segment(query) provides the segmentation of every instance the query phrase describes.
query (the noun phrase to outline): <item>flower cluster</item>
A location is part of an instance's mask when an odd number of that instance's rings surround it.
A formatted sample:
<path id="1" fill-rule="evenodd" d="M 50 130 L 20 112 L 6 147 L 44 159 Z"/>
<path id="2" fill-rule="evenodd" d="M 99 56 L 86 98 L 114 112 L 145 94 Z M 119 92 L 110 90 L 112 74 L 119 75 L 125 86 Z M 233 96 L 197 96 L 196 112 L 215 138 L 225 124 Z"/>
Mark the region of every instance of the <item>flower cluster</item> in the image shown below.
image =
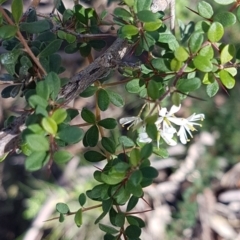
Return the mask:
<path id="1" fill-rule="evenodd" d="M 187 118 L 179 118 L 174 115 L 181 107 L 181 105 L 177 106 L 173 105 L 169 111 L 165 108 L 160 108 L 158 115 L 159 115 L 155 123 L 159 134 L 159 138 L 162 138 L 168 145 L 173 146 L 177 144 L 177 142 L 174 137 L 176 133 L 182 143 L 185 144 L 190 140 L 188 136 L 193 137 L 191 132 L 196 130 L 194 126 L 201 126 L 201 124 L 195 122 L 204 119 L 204 114 L 193 114 Z M 138 142 L 148 143 L 152 141 L 152 140 L 148 135 L 146 131 L 146 127 L 144 121 L 138 116 L 136 117 L 131 117 L 121 118 L 119 122 L 124 126 L 130 123 L 130 126 L 127 128 L 133 127 L 133 129 L 138 129 Z M 179 127 L 178 131 L 173 125 L 173 124 Z"/>

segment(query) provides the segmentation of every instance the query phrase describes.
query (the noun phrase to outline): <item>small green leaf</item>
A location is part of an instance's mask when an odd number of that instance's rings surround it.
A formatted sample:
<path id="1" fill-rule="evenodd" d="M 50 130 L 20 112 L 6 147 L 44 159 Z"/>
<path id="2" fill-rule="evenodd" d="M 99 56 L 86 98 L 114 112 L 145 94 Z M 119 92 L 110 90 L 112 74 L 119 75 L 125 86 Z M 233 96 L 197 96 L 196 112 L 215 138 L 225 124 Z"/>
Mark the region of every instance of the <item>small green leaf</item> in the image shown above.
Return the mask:
<path id="1" fill-rule="evenodd" d="M 127 227 L 125 231 L 125 233 L 129 239 L 135 239 L 139 238 L 141 234 L 141 230 L 138 226 L 134 225 L 131 225 Z"/>
<path id="2" fill-rule="evenodd" d="M 207 33 L 207 34 L 209 41 L 213 42 L 217 42 L 222 38 L 224 33 L 224 29 L 221 23 L 217 22 L 213 22 L 210 27 Z"/>
<path id="3" fill-rule="evenodd" d="M 163 148 L 154 148 L 153 151 L 156 155 L 163 157 L 161 158 L 165 158 L 169 157 L 169 155 L 167 149 Z"/>
<path id="4" fill-rule="evenodd" d="M 101 143 L 102 145 L 109 153 L 114 154 L 116 149 L 115 143 L 111 138 L 103 137 L 102 136 Z"/>
<path id="5" fill-rule="evenodd" d="M 65 109 L 61 108 L 60 108 L 56 110 L 55 110 L 51 116 L 52 119 L 58 124 L 62 123 L 67 117 L 67 111 Z"/>
<path id="6" fill-rule="evenodd" d="M 180 61 L 182 61 L 182 62 L 187 60 L 189 56 L 189 54 L 185 48 L 181 46 L 179 47 L 178 47 L 174 53 L 174 55 L 176 58 L 177 59 Z"/>
<path id="7" fill-rule="evenodd" d="M 50 25 L 48 21 L 46 20 L 39 20 L 35 22 L 28 22 L 30 23 L 26 22 L 20 23 L 20 29 L 21 31 L 25 31 L 31 34 L 36 33 L 40 33 L 50 29 Z"/>
<path id="8" fill-rule="evenodd" d="M 159 173 L 158 172 L 156 169 L 150 166 L 148 167 L 144 167 L 140 169 L 141 172 L 143 177 L 145 178 L 152 179 L 157 177 Z"/>
<path id="9" fill-rule="evenodd" d="M 150 32 L 155 31 L 161 27 L 162 25 L 162 21 L 159 19 L 157 19 L 153 22 L 145 22 L 143 26 L 143 28 L 145 31 L 149 31 Z"/>
<path id="10" fill-rule="evenodd" d="M 50 93 L 52 99 L 55 100 L 56 96 L 57 97 L 61 87 L 61 81 L 57 74 L 53 72 L 49 72 L 45 79 L 45 80 L 48 86 Z"/>
<path id="11" fill-rule="evenodd" d="M 132 14 L 130 12 L 123 8 L 118 7 L 114 9 L 113 14 L 115 16 L 128 20 L 132 18 Z"/>
<path id="12" fill-rule="evenodd" d="M 197 7 L 198 9 L 199 14 L 203 17 L 207 19 L 210 19 L 212 16 L 214 12 L 213 11 L 212 6 L 208 3 L 204 1 L 200 1 L 202 2 L 199 2 Z"/>
<path id="13" fill-rule="evenodd" d="M 136 93 L 140 92 L 142 88 L 140 87 L 139 82 L 141 80 L 137 79 L 134 79 L 130 81 L 125 85 L 127 91 L 130 93 Z"/>
<path id="14" fill-rule="evenodd" d="M 162 84 L 160 82 L 160 84 L 153 80 L 150 80 L 148 83 L 147 88 L 147 92 L 149 96 L 150 97 L 154 100 L 158 99 L 160 96 L 160 91 L 158 91 L 162 88 Z"/>
<path id="15" fill-rule="evenodd" d="M 46 81 L 39 81 L 36 86 L 36 91 L 37 95 L 38 95 L 46 100 L 48 100 L 50 92 L 49 89 L 48 85 L 47 85 Z"/>
<path id="16" fill-rule="evenodd" d="M 100 153 L 95 151 L 87 151 L 84 155 L 85 159 L 90 162 L 98 162 L 103 160 L 107 158 L 106 157 Z"/>
<path id="17" fill-rule="evenodd" d="M 41 106 L 42 108 L 46 108 L 48 106 L 48 102 L 44 99 L 41 97 L 37 95 L 32 95 L 28 100 L 29 104 L 32 108 L 36 108 L 37 106 Z"/>
<path id="18" fill-rule="evenodd" d="M 130 164 L 135 167 L 137 166 L 141 159 L 140 154 L 140 153 L 139 149 L 134 148 L 130 153 Z"/>
<path id="19" fill-rule="evenodd" d="M 129 224 L 131 225 L 135 225 L 141 228 L 145 227 L 145 223 L 141 218 L 133 216 L 129 216 L 129 215 L 126 217 Z"/>
<path id="20" fill-rule="evenodd" d="M 201 49 L 199 52 L 199 55 L 206 57 L 204 58 L 212 59 L 214 56 L 214 52 L 213 48 L 211 44 L 210 44 L 206 46 L 205 46 L 202 48 Z"/>
<path id="21" fill-rule="evenodd" d="M 94 95 L 97 90 L 97 87 L 95 86 L 90 86 L 86 89 L 81 93 L 80 92 L 80 96 L 86 98 Z"/>
<path id="22" fill-rule="evenodd" d="M 8 25 L 4 25 L 0 27 L 0 38 L 2 39 L 6 39 L 11 38 L 15 36 L 17 31 L 17 27 L 16 26 Z"/>
<path id="23" fill-rule="evenodd" d="M 172 71 L 176 72 L 183 66 L 183 62 L 178 60 L 179 59 L 173 58 L 170 63 L 170 66 Z"/>
<path id="24" fill-rule="evenodd" d="M 204 40 L 204 38 L 203 33 L 197 32 L 195 33 L 193 33 L 190 38 L 189 41 L 189 48 L 192 54 L 193 53 L 197 53 L 201 47 Z"/>
<path id="25" fill-rule="evenodd" d="M 141 11 L 144 10 L 149 10 L 152 3 L 151 1 L 147 0 L 142 0 L 140 1 L 135 1 L 134 4 L 134 10 L 136 13 Z"/>
<path id="26" fill-rule="evenodd" d="M 209 97 L 212 97 L 216 95 L 219 89 L 219 85 L 217 81 L 214 81 L 214 82 L 207 85 L 206 91 Z"/>
<path id="27" fill-rule="evenodd" d="M 107 129 L 114 129 L 117 125 L 117 121 L 115 119 L 111 118 L 107 118 L 99 121 L 98 122 L 97 124 Z"/>
<path id="28" fill-rule="evenodd" d="M 109 226 L 99 223 L 99 229 L 100 229 L 105 232 L 111 234 L 116 234 L 120 231 L 116 229 L 110 226 Z"/>
<path id="29" fill-rule="evenodd" d="M 32 152 L 26 159 L 24 164 L 26 169 L 26 170 L 31 171 L 36 171 L 40 169 L 49 161 L 50 155 L 51 154 L 48 154 L 44 151 L 35 151 L 37 152 Z"/>
<path id="30" fill-rule="evenodd" d="M 85 108 L 83 108 L 81 113 L 81 117 L 84 118 L 82 119 L 88 123 L 95 124 L 96 121 L 95 116 L 89 109 Z"/>
<path id="31" fill-rule="evenodd" d="M 65 218 L 63 214 L 60 213 L 59 220 L 60 223 L 64 222 Z"/>
<path id="32" fill-rule="evenodd" d="M 22 16 L 23 12 L 23 4 L 22 0 L 13 0 L 11 6 L 12 14 L 15 21 L 15 23 L 19 23 L 20 20 Z"/>
<path id="33" fill-rule="evenodd" d="M 99 131 L 97 126 L 95 125 L 94 125 L 90 127 L 85 134 L 85 141 L 87 142 L 87 146 L 94 147 L 97 145 L 99 137 Z"/>
<path id="34" fill-rule="evenodd" d="M 115 218 L 115 225 L 119 227 L 123 227 L 125 222 L 125 214 L 123 212 L 119 212 L 119 214 L 118 212 Z"/>
<path id="35" fill-rule="evenodd" d="M 50 55 L 51 55 L 59 50 L 63 41 L 59 39 L 56 39 L 52 41 L 39 53 L 39 57 L 46 57 Z"/>
<path id="36" fill-rule="evenodd" d="M 68 126 L 62 129 L 57 133 L 58 137 L 59 138 L 63 141 L 69 144 L 73 144 L 79 142 L 83 139 L 84 134 L 82 129 L 76 126 Z"/>
<path id="37" fill-rule="evenodd" d="M 107 174 L 103 172 L 101 174 L 101 178 L 103 182 L 109 185 L 115 185 L 121 182 L 122 182 L 125 177 L 125 173 L 118 173 L 116 172 L 112 174 Z"/>
<path id="38" fill-rule="evenodd" d="M 196 68 L 201 71 L 204 72 L 208 72 L 212 71 L 213 67 L 213 66 L 210 60 L 203 56 L 200 55 L 196 56 L 193 60 L 193 62 Z"/>
<path id="39" fill-rule="evenodd" d="M 225 46 L 222 50 L 220 54 L 221 65 L 222 64 L 224 64 L 232 60 L 235 55 L 236 52 L 235 47 L 233 44 L 229 44 Z"/>
<path id="40" fill-rule="evenodd" d="M 146 129 L 146 131 L 149 137 L 153 140 L 157 140 L 158 135 L 158 131 L 156 125 L 154 124 L 147 124 Z"/>
<path id="41" fill-rule="evenodd" d="M 53 158 L 54 161 L 58 164 L 63 164 L 69 161 L 73 158 L 73 155 L 69 152 L 65 150 L 58 150 L 58 151 L 54 153 Z"/>
<path id="42" fill-rule="evenodd" d="M 140 155 L 141 155 L 141 159 L 146 159 L 150 157 L 153 151 L 153 145 L 151 143 L 147 143 L 149 144 L 146 144 L 142 147 Z"/>
<path id="43" fill-rule="evenodd" d="M 152 11 L 148 10 L 143 10 L 137 13 L 137 15 L 138 19 L 142 22 L 146 23 L 147 22 L 154 22 L 158 20 L 159 16 L 159 14 L 157 13 L 153 13 Z"/>
<path id="44" fill-rule="evenodd" d="M 82 208 L 80 208 L 76 213 L 74 217 L 74 221 L 78 228 L 79 227 L 82 225 Z"/>
<path id="45" fill-rule="evenodd" d="M 192 78 L 188 79 L 179 79 L 179 81 L 177 83 L 176 87 L 179 91 L 184 92 L 189 92 L 194 91 L 199 88 L 200 88 L 201 84 L 201 80 L 198 78 Z"/>
<path id="46" fill-rule="evenodd" d="M 138 197 L 132 196 L 129 200 L 128 204 L 127 205 L 127 210 L 126 208 L 127 212 L 128 212 L 132 210 L 137 204 L 139 199 Z"/>
<path id="47" fill-rule="evenodd" d="M 119 136 L 119 143 L 123 145 L 125 147 L 131 147 L 135 146 L 135 143 L 129 138 L 125 136 L 121 136 L 120 138 Z"/>
<path id="48" fill-rule="evenodd" d="M 46 132 L 50 134 L 55 135 L 57 132 L 58 127 L 57 124 L 52 118 L 48 117 L 44 117 L 41 122 L 42 126 Z"/>
<path id="49" fill-rule="evenodd" d="M 138 186 L 141 182 L 143 178 L 142 174 L 140 170 L 136 170 L 133 172 L 132 173 L 129 178 L 129 180 L 133 186 Z"/>
<path id="50" fill-rule="evenodd" d="M 70 212 L 68 205 L 64 203 L 57 203 L 56 205 L 56 209 L 59 213 L 64 214 L 66 214 Z"/>
<path id="51" fill-rule="evenodd" d="M 124 105 L 125 104 L 123 99 L 121 95 L 117 93 L 110 90 L 106 90 L 109 96 L 110 102 L 114 105 L 118 107 L 123 107 Z"/>
<path id="52" fill-rule="evenodd" d="M 83 193 L 82 192 L 79 196 L 78 200 L 80 205 L 83 206 L 85 205 L 86 201 L 86 195 Z"/>
<path id="53" fill-rule="evenodd" d="M 235 2 L 235 0 L 213 0 L 217 3 L 223 5 L 227 5 Z"/>
<path id="54" fill-rule="evenodd" d="M 46 137 L 42 136 L 43 135 L 34 134 L 30 134 L 26 136 L 26 141 L 32 151 L 40 151 L 38 152 L 48 151 L 49 149 L 49 142 Z"/>
<path id="55" fill-rule="evenodd" d="M 104 89 L 99 89 L 97 93 L 98 95 L 97 101 L 98 103 L 98 107 L 99 107 L 101 111 L 103 111 L 107 110 L 110 102 L 109 96 L 106 90 Z"/>
<path id="56" fill-rule="evenodd" d="M 138 30 L 139 31 L 137 27 L 133 25 L 123 25 L 125 26 L 121 27 L 119 31 L 121 32 L 123 36 L 127 38 L 128 37 L 130 37 L 138 34 Z"/>
<path id="57" fill-rule="evenodd" d="M 221 70 L 219 73 L 219 74 L 221 81 L 223 84 L 227 89 L 231 89 L 233 88 L 235 84 L 235 80 L 229 72 L 225 70 Z"/>
<path id="58" fill-rule="evenodd" d="M 226 11 L 222 11 L 224 12 L 220 12 L 215 15 L 214 14 L 213 20 L 217 22 L 220 22 L 223 26 L 224 27 L 230 26 L 235 24 L 236 22 L 236 17 L 233 13 Z"/>

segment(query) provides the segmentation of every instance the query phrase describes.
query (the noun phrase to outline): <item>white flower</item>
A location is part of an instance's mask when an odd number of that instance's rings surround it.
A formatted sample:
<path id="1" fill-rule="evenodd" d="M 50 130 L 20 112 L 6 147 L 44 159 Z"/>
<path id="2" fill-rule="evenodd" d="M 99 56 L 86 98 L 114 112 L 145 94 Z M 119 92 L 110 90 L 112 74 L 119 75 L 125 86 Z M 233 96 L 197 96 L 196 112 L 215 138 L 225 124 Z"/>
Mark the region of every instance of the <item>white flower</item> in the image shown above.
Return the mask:
<path id="1" fill-rule="evenodd" d="M 137 125 L 142 122 L 142 119 L 138 116 L 135 116 L 131 117 L 125 117 L 120 119 L 119 122 L 122 126 L 126 125 L 130 123 L 131 123 L 128 127 L 127 129 L 129 130 L 129 128 L 133 126 L 133 127 Z"/>
<path id="2" fill-rule="evenodd" d="M 141 126 L 138 131 L 138 141 L 144 143 L 148 143 L 152 142 L 152 140 L 148 135 L 146 132 L 146 128 L 145 126 Z"/>
<path id="3" fill-rule="evenodd" d="M 163 129 L 159 129 L 160 135 L 167 144 L 171 146 L 174 146 L 178 143 L 173 139 L 175 132 L 176 134 L 176 129 L 174 127 L 170 126 L 169 126 L 166 124 L 164 124 L 163 127 Z"/>
<path id="4" fill-rule="evenodd" d="M 184 144 L 185 144 L 189 141 L 187 133 L 192 137 L 193 137 L 191 131 L 196 131 L 195 127 L 193 126 L 196 125 L 201 126 L 201 124 L 197 123 L 194 122 L 197 121 L 201 120 L 201 121 L 205 118 L 204 114 L 197 114 L 197 115 L 194 113 L 189 117 L 185 119 L 183 118 L 176 118 L 171 121 L 174 123 L 180 126 L 180 128 L 177 134 L 180 138 L 180 141 Z"/>

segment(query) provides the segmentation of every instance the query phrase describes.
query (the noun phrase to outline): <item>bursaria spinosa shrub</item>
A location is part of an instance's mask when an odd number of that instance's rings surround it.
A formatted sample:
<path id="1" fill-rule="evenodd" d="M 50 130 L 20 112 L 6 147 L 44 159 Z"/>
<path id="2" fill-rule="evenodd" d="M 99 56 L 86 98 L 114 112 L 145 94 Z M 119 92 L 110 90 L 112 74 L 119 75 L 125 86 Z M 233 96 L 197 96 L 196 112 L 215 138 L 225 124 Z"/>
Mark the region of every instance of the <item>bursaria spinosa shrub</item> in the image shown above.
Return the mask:
<path id="1" fill-rule="evenodd" d="M 0 81 L 9 83 L 1 92 L 2 98 L 25 98 L 26 106 L 21 115 L 5 119 L 5 125 L 0 136 L 0 152 L 2 161 L 9 155 L 15 152 L 26 155 L 25 165 L 26 171 L 35 171 L 46 167 L 50 169 L 53 162 L 57 164 L 65 164 L 74 156 L 65 148 L 81 141 L 84 147 L 83 155 L 86 160 L 94 164 L 102 161 L 103 167 L 95 171 L 93 177 L 99 183 L 91 189 L 79 195 L 79 209 L 75 212 L 70 210 L 66 203 L 57 203 L 56 208 L 61 223 L 67 215 L 75 215 L 74 220 L 79 228 L 82 224 L 82 216 L 95 208 L 101 208 L 102 212 L 95 222 L 105 234 L 104 239 L 141 239 L 141 230 L 146 225 L 141 218 L 135 216 L 134 208 L 139 202 L 144 200 L 144 188 L 151 185 L 158 172 L 151 164 L 150 157 L 155 154 L 160 159 L 168 156 L 167 148 L 178 143 L 187 144 L 193 137 L 193 132 L 199 130 L 205 117 L 203 113 L 193 113 L 186 117 L 178 115 L 182 101 L 187 98 L 196 98 L 199 102 L 204 99 L 198 95 L 198 89 L 204 88 L 207 96 L 212 97 L 221 89 L 227 91 L 234 87 L 240 59 L 240 51 L 230 42 L 224 42 L 225 30 L 239 24 L 240 16 L 239 4 L 232 0 L 226 1 L 215 0 L 221 7 L 219 12 L 215 12 L 210 3 L 200 0 L 194 9 L 185 9 L 196 14 L 199 22 L 185 24 L 182 20 L 174 27 L 174 15 L 165 15 L 165 6 L 159 1 L 141 0 L 129 0 L 119 1 L 113 12 L 101 11 L 77 3 L 70 9 L 66 9 L 63 0 L 57 1 L 53 12 L 48 14 L 40 14 L 34 6 L 23 12 L 23 0 L 12 0 L 10 12 L 0 5 L 0 37 L 5 51 L 0 56 L 0 61 L 6 72 L 0 75 Z M 64 72 L 59 51 L 64 46 L 65 53 L 72 54 L 77 52 L 92 62 L 70 78 L 62 78 L 60 74 Z M 102 113 L 111 107 L 122 108 L 127 104 L 128 95 L 133 99 L 137 99 L 138 103 L 134 115 L 125 115 L 118 119 L 110 115 L 105 119 Z M 95 111 L 89 108 L 77 109 L 68 107 L 68 103 L 76 98 L 86 98 L 94 95 Z M 116 31 L 116 39 L 113 45 L 106 46 L 104 38 L 110 34 L 102 33 L 100 29 L 103 24 Z M 117 138 L 111 132 L 118 127 L 120 132 L 130 132 L 135 134 L 122 134 Z M 70 121 L 79 115 L 84 124 L 72 125 Z M 102 224 L 101 220 L 108 215 L 112 226 Z M 84 207 L 88 199 L 96 201 L 96 205 Z M 93 50 L 101 51 L 105 47 L 98 58 L 92 57 Z M 130 55 L 135 56 L 138 61 L 127 61 Z M 121 75 L 121 82 L 114 77 L 116 72 Z M 124 95 L 118 90 L 121 85 L 125 88 Z M 105 16 L 112 16 L 112 20 L 106 20 Z M 174 7 L 173 1 L 168 1 Z M 1 5 L 6 1 L 0 0 Z"/>

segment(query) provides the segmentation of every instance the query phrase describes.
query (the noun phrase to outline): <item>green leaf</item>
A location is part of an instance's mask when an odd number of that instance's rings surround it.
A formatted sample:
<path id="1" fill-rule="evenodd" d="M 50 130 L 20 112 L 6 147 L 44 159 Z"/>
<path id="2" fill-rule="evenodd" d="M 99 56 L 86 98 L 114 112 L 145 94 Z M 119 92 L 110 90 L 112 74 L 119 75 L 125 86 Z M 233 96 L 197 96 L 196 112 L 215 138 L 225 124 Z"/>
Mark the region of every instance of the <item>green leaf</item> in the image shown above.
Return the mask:
<path id="1" fill-rule="evenodd" d="M 213 22 L 209 28 L 208 32 L 207 33 L 208 38 L 210 42 L 217 42 L 222 38 L 224 33 L 224 29 L 221 23 L 217 22 Z"/>
<path id="2" fill-rule="evenodd" d="M 85 134 L 85 140 L 87 144 L 87 146 L 94 147 L 97 145 L 99 137 L 99 131 L 97 126 L 95 125 L 94 125 L 90 127 Z"/>
<path id="3" fill-rule="evenodd" d="M 36 108 L 37 106 L 41 106 L 42 108 L 46 108 L 48 106 L 48 102 L 44 99 L 41 97 L 37 95 L 32 95 L 28 100 L 29 104 L 32 108 Z"/>
<path id="4" fill-rule="evenodd" d="M 179 79 L 177 83 L 176 88 L 181 92 L 189 92 L 197 90 L 199 87 L 200 89 L 201 84 L 201 80 L 198 78 L 192 78 L 188 79 Z"/>
<path id="5" fill-rule="evenodd" d="M 52 41 L 39 53 L 39 57 L 46 57 L 50 55 L 51 55 L 59 50 L 63 41 L 59 39 L 56 39 Z"/>
<path id="6" fill-rule="evenodd" d="M 169 155 L 167 149 L 163 148 L 154 148 L 153 151 L 156 155 L 163 157 L 161 158 L 165 158 L 169 157 Z"/>
<path id="7" fill-rule="evenodd" d="M 132 19 L 133 18 L 131 13 L 128 11 L 126 9 L 117 7 L 117 8 L 114 9 L 113 14 L 113 15 L 118 17 L 121 18 L 128 20 Z"/>
<path id="8" fill-rule="evenodd" d="M 178 47 L 174 53 L 174 57 L 175 56 L 177 60 L 182 61 L 182 62 L 187 60 L 189 56 L 189 54 L 185 48 L 181 46 L 179 47 Z"/>
<path id="9" fill-rule="evenodd" d="M 117 121 L 115 119 L 111 118 L 107 118 L 99 121 L 98 122 L 97 124 L 107 129 L 114 129 L 117 125 Z"/>
<path id="10" fill-rule="evenodd" d="M 23 4 L 22 0 L 13 0 L 11 6 L 12 14 L 15 21 L 15 23 L 19 23 L 20 20 L 22 16 L 23 12 Z"/>
<path id="11" fill-rule="evenodd" d="M 131 225 L 129 226 L 125 229 L 125 233 L 129 239 L 138 239 L 136 238 L 140 237 L 141 233 L 141 229 L 137 226 L 135 225 Z"/>
<path id="12" fill-rule="evenodd" d="M 56 110 L 55 110 L 51 116 L 52 119 L 58 124 L 62 123 L 67 117 L 67 111 L 65 109 L 61 108 L 60 108 Z"/>
<path id="13" fill-rule="evenodd" d="M 130 152 L 130 164 L 135 167 L 137 166 L 141 159 L 140 154 L 140 153 L 139 149 L 135 148 Z"/>
<path id="14" fill-rule="evenodd" d="M 183 66 L 183 62 L 178 60 L 179 59 L 173 58 L 170 63 L 170 66 L 172 71 L 176 72 Z"/>
<path id="15" fill-rule="evenodd" d="M 148 179 L 152 179 L 157 177 L 159 173 L 158 172 L 156 169 L 150 166 L 146 167 L 144 167 L 140 169 L 141 172 L 143 177 Z"/>
<path id="16" fill-rule="evenodd" d="M 41 122 L 42 126 L 47 133 L 54 135 L 57 133 L 58 128 L 57 124 L 52 118 L 48 117 L 44 117 Z"/>
<path id="17" fill-rule="evenodd" d="M 229 72 L 225 70 L 220 70 L 219 74 L 221 81 L 223 84 L 227 89 L 231 89 L 233 88 L 235 84 L 235 80 Z"/>
<path id="18" fill-rule="evenodd" d="M 138 197 L 132 196 L 129 200 L 128 204 L 127 205 L 127 210 L 126 208 L 127 212 L 128 212 L 132 210 L 137 204 L 139 199 Z"/>
<path id="19" fill-rule="evenodd" d="M 69 161 L 73 158 L 73 155 L 69 152 L 65 150 L 59 150 L 53 154 L 53 160 L 58 164 L 63 164 Z"/>
<path id="20" fill-rule="evenodd" d="M 95 151 L 87 151 L 84 155 L 85 159 L 90 162 L 98 162 L 103 160 L 107 158 L 106 157 L 100 153 Z"/>
<path id="21" fill-rule="evenodd" d="M 114 154 L 116 150 L 116 146 L 114 141 L 110 138 L 104 137 L 102 137 L 101 142 L 102 145 L 109 153 Z"/>
<path id="22" fill-rule="evenodd" d="M 64 222 L 65 218 L 63 214 L 60 214 L 59 219 L 60 224 L 61 223 Z"/>
<path id="23" fill-rule="evenodd" d="M 36 86 L 36 91 L 37 95 L 45 99 L 46 100 L 48 100 L 50 92 L 47 83 L 46 85 L 46 81 L 39 81 Z"/>
<path id="24" fill-rule="evenodd" d="M 161 27 L 162 25 L 162 21 L 159 19 L 157 19 L 153 22 L 145 22 L 143 26 L 143 28 L 145 31 L 149 31 L 150 32 L 155 31 Z"/>
<path id="25" fill-rule="evenodd" d="M 57 74 L 53 72 L 49 72 L 45 79 L 45 80 L 48 86 L 50 93 L 52 99 L 55 100 L 58 95 L 59 92 L 61 87 L 61 81 Z"/>
<path id="26" fill-rule="evenodd" d="M 91 52 L 91 46 L 90 45 L 86 43 L 82 43 L 79 48 L 79 50 L 82 56 L 85 57 L 89 56 L 89 55 Z"/>
<path id="27" fill-rule="evenodd" d="M 136 170 L 133 172 L 132 173 L 129 178 L 129 180 L 133 186 L 134 188 L 134 186 L 138 186 L 141 182 L 143 178 L 142 174 L 140 170 Z"/>
<path id="28" fill-rule="evenodd" d="M 116 229 L 110 226 L 109 226 L 99 223 L 99 229 L 100 229 L 105 232 L 111 234 L 116 234 L 120 231 Z"/>
<path id="29" fill-rule="evenodd" d="M 170 63 L 168 59 L 158 58 L 157 59 L 153 59 L 151 63 L 152 63 L 153 67 L 162 72 L 171 72 Z"/>
<path id="30" fill-rule="evenodd" d="M 196 68 L 201 71 L 204 72 L 211 72 L 213 68 L 213 66 L 210 60 L 203 56 L 199 55 L 197 56 L 193 59 L 193 62 Z"/>
<path id="31" fill-rule="evenodd" d="M 126 184 L 126 190 L 132 194 L 133 196 L 138 197 L 138 198 L 143 197 L 144 193 L 143 194 L 143 189 L 141 188 L 143 188 L 140 184 L 138 185 L 134 185 L 130 182 L 132 181 L 128 181 Z"/>
<path id="32" fill-rule="evenodd" d="M 221 65 L 222 64 L 224 64 L 232 60 L 235 55 L 236 51 L 235 46 L 233 44 L 229 44 L 225 46 L 222 50 L 220 54 Z"/>
<path id="33" fill-rule="evenodd" d="M 119 212 L 119 214 L 118 212 L 115 218 L 115 225 L 119 227 L 123 227 L 125 222 L 125 214 L 123 212 Z"/>
<path id="34" fill-rule="evenodd" d="M 190 38 L 189 41 L 189 48 L 191 53 L 197 53 L 201 47 L 204 40 L 204 38 L 203 33 L 197 32 L 195 33 L 193 33 Z"/>
<path id="35" fill-rule="evenodd" d="M 68 205 L 64 203 L 57 203 L 56 206 L 56 211 L 57 211 L 62 214 L 66 214 L 70 212 Z"/>
<path id="36" fill-rule="evenodd" d="M 81 93 L 80 94 L 79 96 L 86 98 L 94 95 L 97 90 L 97 87 L 95 86 L 90 86 Z"/>
<path id="37" fill-rule="evenodd" d="M 81 117 L 84 118 L 82 119 L 88 123 L 95 124 L 96 120 L 95 116 L 89 109 L 85 108 L 83 108 L 81 113 Z"/>
<path id="38" fill-rule="evenodd" d="M 201 49 L 199 52 L 199 55 L 206 57 L 204 58 L 212 59 L 214 56 L 214 52 L 213 48 L 211 44 L 210 44 L 206 46 L 205 46 L 202 48 Z"/>
<path id="39" fill-rule="evenodd" d="M 212 97 L 216 95 L 219 89 L 219 85 L 217 81 L 214 81 L 214 82 L 207 85 L 206 91 L 209 97 Z"/>
<path id="40" fill-rule="evenodd" d="M 110 103 L 109 95 L 108 94 L 106 90 L 104 89 L 99 89 L 97 93 L 98 94 L 97 103 L 98 101 L 98 106 L 101 111 L 103 111 L 107 110 Z"/>
<path id="41" fill-rule="evenodd" d="M 110 102 L 114 105 L 118 107 L 123 107 L 124 105 L 125 104 L 123 99 L 121 95 L 115 92 L 108 90 L 106 90 L 109 96 Z"/>
<path id="42" fill-rule="evenodd" d="M 124 25 L 124 26 L 119 29 L 119 30 L 123 36 L 124 37 L 126 38 L 129 37 L 133 36 L 138 34 L 138 28 L 133 25 Z"/>
<path id="43" fill-rule="evenodd" d="M 212 6 L 208 3 L 204 1 L 200 1 L 202 2 L 199 2 L 197 8 L 198 8 L 198 12 L 200 15 L 201 16 L 207 19 L 210 19 L 212 16 L 214 12 L 213 11 Z"/>
<path id="44" fill-rule="evenodd" d="M 82 129 L 76 126 L 68 126 L 60 130 L 57 134 L 58 138 L 59 138 L 63 141 L 69 144 L 73 144 L 79 142 L 83 139 L 84 133 Z"/>
<path id="45" fill-rule="evenodd" d="M 133 216 L 128 216 L 126 217 L 129 224 L 131 225 L 135 225 L 141 228 L 145 227 L 145 223 L 141 218 Z"/>
<path id="46" fill-rule="evenodd" d="M 137 15 L 138 19 L 142 22 L 146 23 L 147 22 L 154 22 L 160 19 L 157 18 L 159 18 L 159 14 L 157 13 L 153 13 L 152 11 L 148 10 L 143 10 L 137 13 Z"/>
<path id="47" fill-rule="evenodd" d="M 227 5 L 235 2 L 235 0 L 213 0 L 217 3 L 223 5 Z"/>
<path id="48" fill-rule="evenodd" d="M 20 23 L 20 29 L 21 31 L 25 31 L 31 34 L 44 32 L 45 31 L 50 30 L 51 27 L 50 26 L 49 22 L 46 20 L 39 20 L 35 22 L 28 22 L 30 23 L 26 22 Z"/>
<path id="49" fill-rule="evenodd" d="M 153 140 L 157 140 L 158 135 L 158 131 L 156 125 L 154 124 L 147 124 L 146 127 L 146 131 L 149 137 Z"/>
<path id="50" fill-rule="evenodd" d="M 82 208 L 80 208 L 76 213 L 74 217 L 74 221 L 78 228 L 79 227 L 82 225 Z"/>
<path id="51" fill-rule="evenodd" d="M 150 143 L 145 144 L 143 147 L 142 147 L 140 155 L 141 155 L 141 159 L 146 159 L 150 157 L 153 151 L 153 145 Z"/>
<path id="52" fill-rule="evenodd" d="M 86 201 L 86 195 L 83 193 L 82 192 L 79 196 L 78 200 L 80 205 L 83 206 L 85 205 Z"/>
<path id="53" fill-rule="evenodd" d="M 129 6 L 129 7 L 133 7 L 134 3 L 134 0 L 124 0 L 125 4 Z"/>
<path id="54" fill-rule="evenodd" d="M 135 146 L 135 143 L 129 138 L 125 136 L 120 136 L 118 140 L 119 140 L 119 143 L 125 147 L 131 147 Z"/>
<path id="55" fill-rule="evenodd" d="M 147 88 L 147 92 L 149 97 L 150 97 L 154 100 L 158 99 L 160 96 L 160 91 L 158 91 L 162 88 L 162 84 L 160 82 L 160 84 L 153 80 L 150 80 L 148 83 Z"/>
<path id="56" fill-rule="evenodd" d="M 141 91 L 142 87 L 140 87 L 139 82 L 141 80 L 137 79 L 134 79 L 130 81 L 125 85 L 126 90 L 130 93 L 137 93 Z"/>
<path id="57" fill-rule="evenodd" d="M 223 26 L 224 27 L 230 26 L 235 24 L 236 22 L 236 17 L 233 13 L 225 11 L 221 12 L 220 12 L 215 15 L 214 14 L 213 20 L 217 22 L 220 22 Z"/>
<path id="58" fill-rule="evenodd" d="M 15 36 L 17 31 L 17 27 L 16 26 L 8 25 L 4 25 L 0 27 L 0 38 L 2 39 L 6 39 L 11 38 Z"/>
<path id="59" fill-rule="evenodd" d="M 107 174 L 103 172 L 101 174 L 101 178 L 103 182 L 109 185 L 115 185 L 121 182 L 122 182 L 125 177 L 125 173 L 119 172 L 121 173 L 116 172 Z"/>
<path id="60" fill-rule="evenodd" d="M 48 154 L 44 151 L 39 151 L 35 152 L 32 152 L 26 159 L 24 164 L 26 169 L 26 170 L 31 171 L 36 171 L 40 169 L 49 161 L 50 155 L 51 154 Z"/>
<path id="61" fill-rule="evenodd" d="M 152 3 L 152 1 L 146 0 L 143 0 L 139 1 L 135 1 L 134 4 L 134 10 L 136 13 L 141 11 L 144 10 L 150 10 L 150 7 Z"/>
<path id="62" fill-rule="evenodd" d="M 49 149 L 49 142 L 46 137 L 42 136 L 43 135 L 33 134 L 28 134 L 26 137 L 26 141 L 29 146 L 29 148 L 33 151 L 37 151 L 41 152 L 48 151 Z"/>

